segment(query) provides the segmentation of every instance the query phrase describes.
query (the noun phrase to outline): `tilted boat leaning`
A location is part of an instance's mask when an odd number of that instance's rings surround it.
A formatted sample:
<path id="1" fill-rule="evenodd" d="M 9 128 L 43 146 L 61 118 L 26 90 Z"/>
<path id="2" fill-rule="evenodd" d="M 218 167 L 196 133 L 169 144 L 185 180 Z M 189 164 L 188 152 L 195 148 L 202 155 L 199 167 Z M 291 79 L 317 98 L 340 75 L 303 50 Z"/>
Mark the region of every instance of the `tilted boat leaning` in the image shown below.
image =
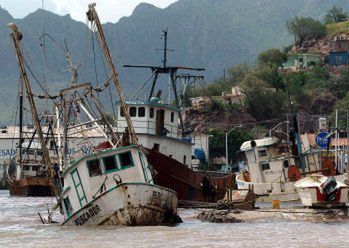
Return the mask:
<path id="1" fill-rule="evenodd" d="M 67 216 L 64 225 L 99 225 L 103 224 L 112 225 L 145 225 L 169 223 L 175 223 L 179 220 L 176 214 L 177 204 L 177 200 L 176 193 L 172 190 L 154 185 L 152 175 L 145 156 L 140 147 L 133 145 L 132 146 L 108 149 L 91 155 L 82 157 L 78 160 L 74 162 L 63 172 L 64 182 L 64 189 L 62 193 L 62 197 L 64 205 L 64 211 Z"/>
<path id="2" fill-rule="evenodd" d="M 99 88 L 94 88 L 90 83 L 78 84 L 76 68 L 72 64 L 68 50 L 66 56 L 69 68 L 73 75 L 71 87 L 64 89 L 55 97 L 46 96 L 51 99 L 60 99 L 60 103 L 54 102 L 57 109 L 57 123 L 58 135 L 57 142 L 58 150 L 57 165 L 64 169 L 62 173 L 58 173 L 57 167 L 53 170 L 47 151 L 44 139 L 39 140 L 44 151 L 45 165 L 50 166 L 50 179 L 55 188 L 57 199 L 65 218 L 63 225 L 140 225 L 173 224 L 181 221 L 177 213 L 177 193 L 171 190 L 154 184 L 151 167 L 148 163 L 143 148 L 137 145 L 137 140 L 115 69 L 110 54 L 98 16 L 94 8 L 95 4 L 91 4 L 87 13 L 89 19 L 96 27 L 103 50 L 111 72 L 111 77 L 118 92 L 122 108 L 126 117 L 127 127 L 122 135 L 116 134 L 101 108 L 101 103 L 96 99 L 96 95 L 103 91 Z M 106 139 L 107 146 L 102 144 L 96 147 L 90 146 L 92 154 L 75 154 L 75 157 L 69 157 L 67 153 L 69 142 L 69 135 L 78 133 L 81 142 L 88 143 L 88 138 L 85 132 L 89 129 L 99 130 Z M 20 50 L 19 33 L 16 26 L 12 23 L 11 28 L 15 43 L 18 59 L 23 59 Z M 96 118 L 90 111 L 91 105 L 87 106 L 84 101 L 89 97 L 94 104 L 95 110 L 102 117 Z M 32 107 L 33 117 L 37 118 L 36 110 Z M 83 114 L 90 121 L 81 121 Z M 35 126 L 41 130 L 38 121 Z M 26 71 L 22 66 L 22 76 Z M 27 85 L 30 90 L 29 80 L 27 80 Z M 103 128 L 101 124 L 103 120 Z"/>

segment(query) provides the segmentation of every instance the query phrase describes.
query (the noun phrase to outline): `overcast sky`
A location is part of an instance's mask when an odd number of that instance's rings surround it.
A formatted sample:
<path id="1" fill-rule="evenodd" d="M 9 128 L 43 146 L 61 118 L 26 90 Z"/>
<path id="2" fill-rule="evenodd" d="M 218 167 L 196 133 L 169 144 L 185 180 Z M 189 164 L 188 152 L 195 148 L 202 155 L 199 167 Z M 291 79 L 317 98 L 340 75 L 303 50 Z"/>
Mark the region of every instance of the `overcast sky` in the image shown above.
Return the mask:
<path id="1" fill-rule="evenodd" d="M 42 6 L 42 1 L 44 2 L 44 9 L 61 15 L 70 14 L 73 19 L 84 22 L 86 21 L 85 14 L 88 4 L 92 2 L 96 2 L 97 6 L 96 8 L 102 22 L 117 22 L 122 17 L 131 15 L 133 10 L 139 3 L 144 2 L 150 3 L 158 7 L 164 8 L 178 0 L 44 0 L 0 0 L 0 4 L 1 8 L 4 8 L 10 12 L 10 14 L 16 18 L 22 18 L 32 12 L 33 12 Z"/>

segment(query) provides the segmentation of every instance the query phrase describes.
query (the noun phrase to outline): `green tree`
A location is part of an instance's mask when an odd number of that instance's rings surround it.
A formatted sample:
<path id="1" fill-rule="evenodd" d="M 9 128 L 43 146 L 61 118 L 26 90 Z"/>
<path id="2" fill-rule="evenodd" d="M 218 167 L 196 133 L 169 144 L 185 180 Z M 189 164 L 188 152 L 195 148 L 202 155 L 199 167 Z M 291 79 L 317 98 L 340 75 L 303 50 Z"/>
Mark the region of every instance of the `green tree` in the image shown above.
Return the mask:
<path id="1" fill-rule="evenodd" d="M 348 92 L 345 97 L 338 101 L 333 109 L 332 116 L 332 123 L 335 123 L 335 113 L 336 109 L 338 110 L 338 114 L 339 118 L 338 119 L 338 127 L 341 128 L 346 128 L 346 119 L 347 111 L 349 111 L 349 92 Z M 345 118 L 341 118 L 339 117 L 344 117 L 345 115 Z"/>
<path id="2" fill-rule="evenodd" d="M 267 66 L 263 66 L 254 71 L 254 75 L 265 82 L 271 87 L 284 90 L 285 88 L 282 76 L 281 76 L 279 71 L 277 67 L 273 66 L 274 67 Z"/>
<path id="3" fill-rule="evenodd" d="M 341 7 L 338 7 L 334 5 L 327 13 L 325 17 L 325 23 L 327 24 L 332 23 L 336 23 L 346 21 L 348 20 L 348 13 L 344 11 L 343 10 Z"/>
<path id="4" fill-rule="evenodd" d="M 233 84 L 231 85 L 236 85 L 242 81 L 248 73 L 250 70 L 250 69 L 247 63 L 243 63 L 236 65 L 232 67 L 228 70 L 229 77 L 229 81 Z"/>
<path id="5" fill-rule="evenodd" d="M 246 141 L 254 139 L 253 135 L 252 130 L 248 130 L 244 128 L 238 128 L 229 134 L 228 143 L 228 148 L 229 160 L 236 160 L 237 158 L 237 153 L 240 149 L 241 145 Z M 225 157 L 225 134 L 226 130 L 211 129 L 208 134 L 212 135 L 210 139 L 209 140 L 210 154 L 210 158 L 219 157 Z"/>
<path id="6" fill-rule="evenodd" d="M 349 66 L 346 66 L 341 72 L 341 73 L 338 79 L 333 80 L 329 85 L 329 89 L 336 97 L 340 99 L 346 96 L 348 91 L 349 91 Z"/>
<path id="7" fill-rule="evenodd" d="M 245 79 L 241 85 L 243 91 L 246 96 L 245 100 L 245 104 L 249 113 L 257 120 L 260 121 L 270 119 L 280 115 L 280 114 L 284 112 L 286 100 L 286 98 L 283 92 L 270 87 L 266 82 L 260 79 L 253 75 L 248 75 Z"/>
<path id="8" fill-rule="evenodd" d="M 287 60 L 287 55 L 278 49 L 273 48 L 265 51 L 261 52 L 257 58 L 258 64 L 261 66 L 266 66 L 264 65 L 270 66 L 281 67 L 283 63 Z"/>
<path id="9" fill-rule="evenodd" d="M 287 21 L 286 26 L 290 34 L 294 35 L 295 39 L 295 44 L 300 46 L 306 41 L 314 38 L 317 39 L 321 38 L 325 36 L 327 32 L 326 30 L 326 26 L 319 21 L 311 18 L 305 17 L 299 17 L 295 16 L 292 20 Z"/>

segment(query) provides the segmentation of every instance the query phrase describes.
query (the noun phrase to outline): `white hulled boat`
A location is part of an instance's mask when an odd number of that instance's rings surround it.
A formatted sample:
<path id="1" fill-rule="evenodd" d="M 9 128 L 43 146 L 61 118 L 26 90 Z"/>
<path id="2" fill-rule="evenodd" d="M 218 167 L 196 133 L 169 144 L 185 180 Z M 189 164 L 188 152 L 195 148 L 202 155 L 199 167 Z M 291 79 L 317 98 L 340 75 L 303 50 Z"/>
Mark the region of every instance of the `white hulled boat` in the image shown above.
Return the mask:
<path id="1" fill-rule="evenodd" d="M 295 187 L 299 195 L 303 205 L 309 207 L 319 207 L 324 208 L 341 207 L 345 207 L 348 202 L 349 204 L 349 186 L 337 181 L 335 177 L 328 177 L 321 175 L 312 175 L 295 182 Z"/>
<path id="2" fill-rule="evenodd" d="M 154 185 L 151 172 L 145 156 L 140 147 L 135 145 L 126 147 L 114 148 L 101 151 L 88 156 L 84 156 L 77 160 L 72 162 L 70 166 L 63 172 L 64 182 L 64 188 L 61 196 L 63 200 L 64 211 L 67 218 L 62 225 L 100 225 L 104 224 L 109 225 L 148 225 L 174 223 L 178 222 L 177 211 L 177 197 L 175 192 L 169 189 Z"/>
<path id="3" fill-rule="evenodd" d="M 275 138 L 265 138 L 258 140 L 248 141 L 242 144 L 240 150 L 245 154 L 247 162 L 247 171 L 242 172 L 236 176 L 236 181 L 238 189 L 250 189 L 252 188 L 259 201 L 269 202 L 275 199 L 282 201 L 294 201 L 299 200 L 299 196 L 294 186 L 294 181 L 300 179 L 301 175 L 301 171 L 296 165 L 295 157 L 291 153 L 289 144 L 280 142 Z M 321 169 L 319 153 L 308 152 L 303 154 L 305 158 L 306 164 L 305 168 L 306 172 L 317 171 Z"/>

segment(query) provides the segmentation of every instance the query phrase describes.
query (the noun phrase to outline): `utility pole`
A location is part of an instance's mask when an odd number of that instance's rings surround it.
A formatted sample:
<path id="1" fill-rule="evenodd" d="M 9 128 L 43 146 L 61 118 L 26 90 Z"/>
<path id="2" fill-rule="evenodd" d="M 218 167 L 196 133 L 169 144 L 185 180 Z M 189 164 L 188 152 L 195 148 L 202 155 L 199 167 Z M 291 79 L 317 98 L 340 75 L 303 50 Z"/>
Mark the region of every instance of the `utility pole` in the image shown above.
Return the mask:
<path id="1" fill-rule="evenodd" d="M 347 147 L 346 162 L 347 160 L 346 168 L 346 172 L 349 172 L 349 110 L 346 111 L 347 117 L 346 115 L 347 119 L 347 140 L 346 138 L 347 142 L 347 146 L 346 149 Z"/>
<path id="2" fill-rule="evenodd" d="M 239 125 L 234 127 L 225 134 L 225 141 L 226 145 L 225 143 L 226 149 L 226 166 L 230 165 L 229 164 L 228 158 L 229 160 L 228 153 L 228 135 L 232 132 L 237 128 L 241 128 L 242 126 L 243 125 Z"/>
<path id="3" fill-rule="evenodd" d="M 87 17 L 90 22 L 95 24 L 98 32 L 99 36 L 98 36 L 103 49 L 104 54 L 109 66 L 115 86 L 117 90 L 121 104 L 122 109 L 124 113 L 127 124 L 129 130 L 130 140 L 132 144 L 137 144 L 137 140 L 136 135 L 131 118 L 129 114 L 128 107 L 124 96 L 123 91 L 120 85 L 118 77 L 118 74 L 115 68 L 108 45 L 107 45 L 103 29 L 97 13 L 95 9 L 96 4 L 94 2 L 93 4 L 89 4 L 89 8 L 87 12 Z"/>
<path id="4" fill-rule="evenodd" d="M 335 146 L 335 165 L 338 170 L 338 154 L 337 156 L 338 150 L 338 109 L 336 109 L 335 114 L 335 131 L 336 129 L 335 134 L 336 143 Z"/>

